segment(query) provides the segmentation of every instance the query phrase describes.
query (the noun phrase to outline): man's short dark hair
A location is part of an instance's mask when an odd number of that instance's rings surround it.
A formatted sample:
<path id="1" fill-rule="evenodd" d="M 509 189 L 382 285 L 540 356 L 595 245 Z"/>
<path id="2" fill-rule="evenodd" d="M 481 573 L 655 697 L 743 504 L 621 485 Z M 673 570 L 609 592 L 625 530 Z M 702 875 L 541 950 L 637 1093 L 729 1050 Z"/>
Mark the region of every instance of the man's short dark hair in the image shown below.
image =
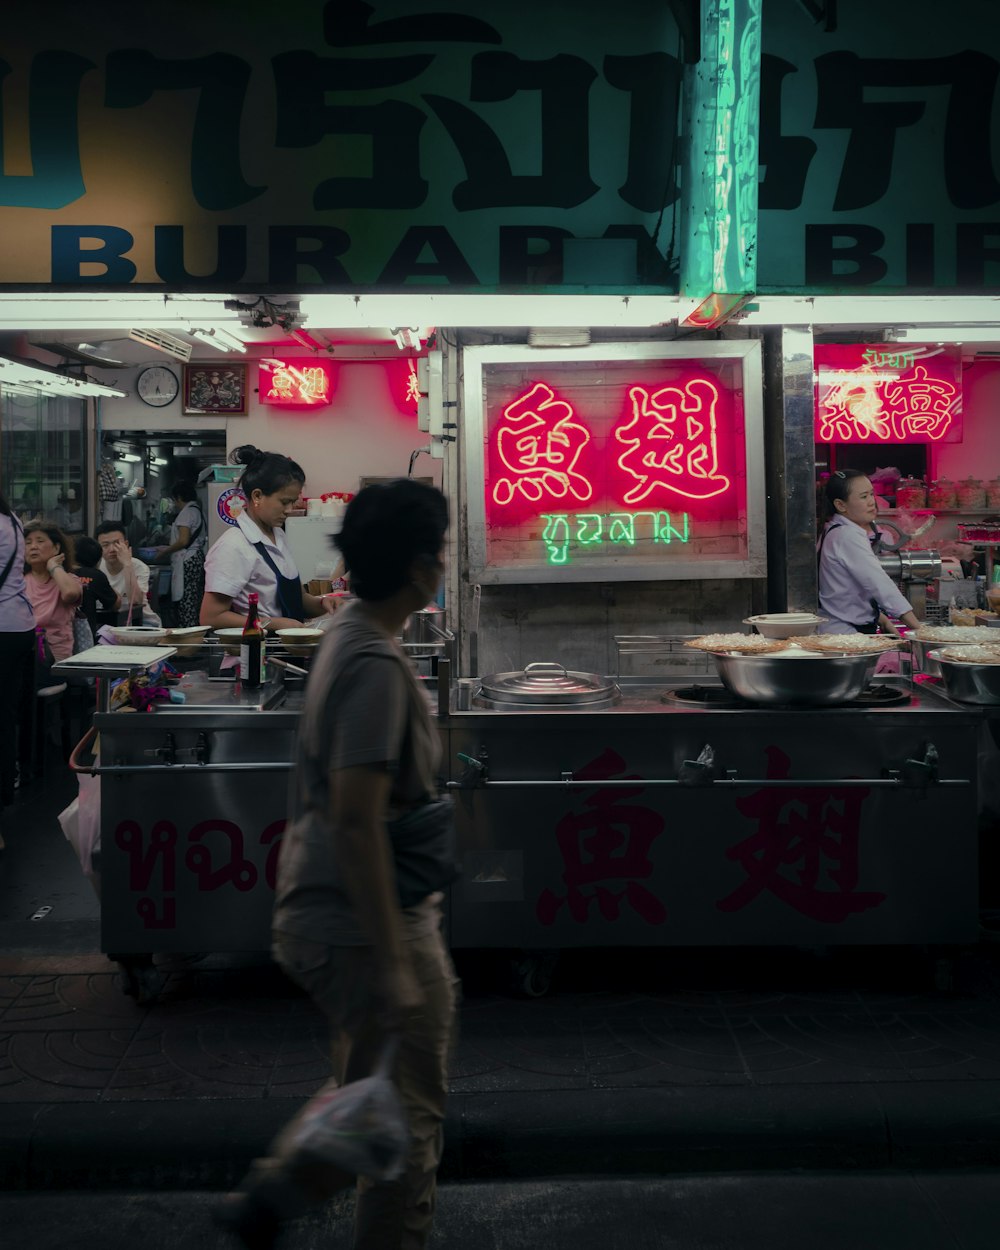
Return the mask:
<path id="1" fill-rule="evenodd" d="M 100 523 L 96 528 L 94 536 L 99 539 L 103 534 L 120 533 L 125 541 L 128 542 L 127 533 L 124 523 L 120 521 L 109 520 Z"/>

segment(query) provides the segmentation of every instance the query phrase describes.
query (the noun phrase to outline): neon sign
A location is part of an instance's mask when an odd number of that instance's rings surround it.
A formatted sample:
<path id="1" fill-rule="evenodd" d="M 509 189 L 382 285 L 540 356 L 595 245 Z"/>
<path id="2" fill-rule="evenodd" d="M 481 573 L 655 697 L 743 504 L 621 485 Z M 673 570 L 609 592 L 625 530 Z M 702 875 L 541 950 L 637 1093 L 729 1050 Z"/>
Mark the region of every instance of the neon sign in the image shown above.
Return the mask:
<path id="1" fill-rule="evenodd" d="M 962 422 L 961 360 L 959 350 L 928 345 L 901 351 L 886 351 L 860 345 L 835 345 L 816 348 L 817 391 L 816 440 L 825 443 L 916 443 L 961 441 Z"/>
<path id="2" fill-rule="evenodd" d="M 640 503 L 659 487 L 689 499 L 707 499 L 726 492 L 732 483 L 728 477 L 718 472 L 718 457 L 716 411 L 720 395 L 717 386 L 707 379 L 693 379 L 682 387 L 666 386 L 652 393 L 641 385 L 629 388 L 633 416 L 631 420 L 615 430 L 615 438 L 627 446 L 617 461 L 620 467 L 638 481 L 624 497 L 626 504 Z"/>
<path id="3" fill-rule="evenodd" d="M 638 522 L 641 528 L 648 528 L 647 538 L 654 543 L 688 542 L 690 537 L 689 515 L 685 513 L 674 519 L 670 513 L 650 511 L 631 513 L 563 513 L 541 514 L 545 524 L 542 536 L 548 564 L 560 566 L 569 563 L 571 543 L 581 547 L 591 547 L 606 544 L 634 547 L 637 541 L 636 528 Z"/>
<path id="4" fill-rule="evenodd" d="M 504 409 L 501 423 L 496 432 L 496 444 L 506 475 L 498 478 L 493 487 L 493 501 L 500 506 L 511 503 L 519 493 L 525 500 L 538 501 L 547 495 L 559 501 L 569 495 L 586 503 L 593 495 L 592 483 L 576 470 L 576 464 L 592 436 L 586 427 L 573 420 L 575 415 L 571 405 L 557 396 L 545 382 L 538 382 Z"/>
<path id="5" fill-rule="evenodd" d="M 327 361 L 269 359 L 261 362 L 259 369 L 259 396 L 261 403 L 281 407 L 315 407 L 326 406 L 332 402 L 333 386 L 332 366 Z"/>

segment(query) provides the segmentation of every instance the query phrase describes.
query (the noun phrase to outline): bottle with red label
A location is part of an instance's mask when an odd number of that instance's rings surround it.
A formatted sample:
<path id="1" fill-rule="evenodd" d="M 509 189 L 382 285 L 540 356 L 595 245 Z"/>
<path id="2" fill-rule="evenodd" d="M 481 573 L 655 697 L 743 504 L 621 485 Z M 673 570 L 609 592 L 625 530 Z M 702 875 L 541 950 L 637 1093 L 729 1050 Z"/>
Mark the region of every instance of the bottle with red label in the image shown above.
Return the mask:
<path id="1" fill-rule="evenodd" d="M 263 684 L 265 665 L 265 632 L 260 623 L 258 595 L 252 592 L 248 596 L 249 607 L 241 638 L 240 653 L 240 678 L 243 686 L 250 689 L 257 689 Z"/>

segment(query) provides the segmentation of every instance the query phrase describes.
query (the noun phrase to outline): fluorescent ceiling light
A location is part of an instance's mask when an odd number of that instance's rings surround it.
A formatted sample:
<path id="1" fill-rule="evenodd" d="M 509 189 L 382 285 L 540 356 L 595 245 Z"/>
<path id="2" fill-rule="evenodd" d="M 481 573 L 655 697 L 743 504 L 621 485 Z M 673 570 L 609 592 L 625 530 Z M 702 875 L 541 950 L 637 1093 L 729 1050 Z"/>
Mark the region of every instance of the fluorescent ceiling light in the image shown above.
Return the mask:
<path id="1" fill-rule="evenodd" d="M 415 327 L 397 327 L 389 330 L 399 350 L 419 350 L 422 345 L 421 331 Z"/>
<path id="2" fill-rule="evenodd" d="M 152 461 L 153 465 L 162 467 L 169 465 L 169 460 L 165 458 L 161 457 L 155 457 Z"/>
<path id="3" fill-rule="evenodd" d="M 141 462 L 142 457 L 137 454 L 129 452 L 120 453 L 120 459 L 126 462 L 137 463 Z"/>
<path id="4" fill-rule="evenodd" d="M 891 328 L 885 331 L 885 340 L 890 341 L 917 342 L 950 342 L 954 343 L 973 342 L 1000 342 L 1000 323 L 990 325 L 963 326 L 959 325 L 948 326 L 942 325 L 914 326 Z"/>
<path id="5" fill-rule="evenodd" d="M 209 328 L 191 328 L 188 332 L 191 336 L 209 345 L 223 353 L 238 352 L 247 353 L 247 345 L 221 327 L 211 327 Z"/>
<path id="6" fill-rule="evenodd" d="M 329 347 L 329 343 L 316 337 L 308 331 L 297 328 L 287 330 L 288 336 L 301 345 L 315 352 L 325 350 Z"/>
<path id="7" fill-rule="evenodd" d="M 0 386 L 10 385 L 27 388 L 39 394 L 64 397 L 81 398 L 93 396 L 102 397 L 125 397 L 127 392 L 80 377 L 57 373 L 0 357 Z"/>
<path id="8" fill-rule="evenodd" d="M 144 328 L 133 328 L 129 330 L 128 337 L 132 340 L 186 362 L 191 359 L 192 351 L 191 345 L 160 329 Z"/>

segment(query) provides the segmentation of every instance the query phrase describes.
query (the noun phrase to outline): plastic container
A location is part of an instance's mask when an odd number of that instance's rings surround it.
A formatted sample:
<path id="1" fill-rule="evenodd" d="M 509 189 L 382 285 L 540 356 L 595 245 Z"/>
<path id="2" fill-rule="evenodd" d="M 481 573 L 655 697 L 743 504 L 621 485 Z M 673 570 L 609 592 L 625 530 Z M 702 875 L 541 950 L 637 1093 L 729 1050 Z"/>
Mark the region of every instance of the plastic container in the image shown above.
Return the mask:
<path id="1" fill-rule="evenodd" d="M 895 501 L 897 509 L 918 508 L 923 508 L 927 506 L 927 487 L 922 479 L 910 477 L 900 479 L 897 485 Z"/>
<path id="2" fill-rule="evenodd" d="M 981 480 L 970 477 L 960 482 L 957 488 L 957 499 L 958 507 L 962 509 L 977 510 L 986 509 L 986 491 Z"/>
<path id="3" fill-rule="evenodd" d="M 937 479 L 932 482 L 928 491 L 927 503 L 930 508 L 944 510 L 955 510 L 958 506 L 957 489 L 955 483 L 948 479 Z"/>

